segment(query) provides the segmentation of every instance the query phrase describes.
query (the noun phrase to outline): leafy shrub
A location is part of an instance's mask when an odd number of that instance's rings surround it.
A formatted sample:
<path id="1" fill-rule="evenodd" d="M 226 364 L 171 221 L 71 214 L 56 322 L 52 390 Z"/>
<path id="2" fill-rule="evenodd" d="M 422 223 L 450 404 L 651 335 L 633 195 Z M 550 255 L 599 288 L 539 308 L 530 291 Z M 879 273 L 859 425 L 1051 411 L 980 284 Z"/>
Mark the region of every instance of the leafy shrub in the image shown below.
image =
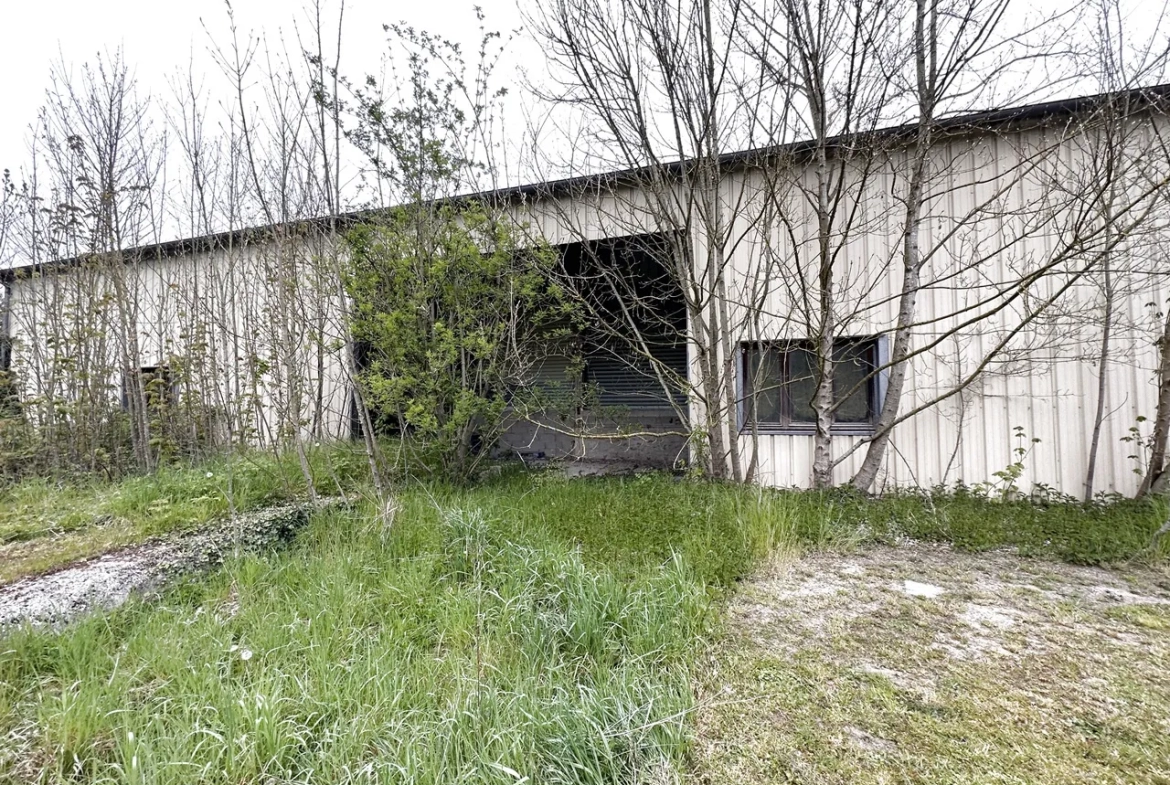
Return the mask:
<path id="1" fill-rule="evenodd" d="M 352 263 L 346 286 L 354 300 L 353 333 L 363 347 L 364 366 L 359 376 L 364 399 L 381 421 L 391 423 L 408 445 L 433 458 L 449 478 L 465 480 L 506 426 L 504 414 L 516 385 L 556 338 L 569 310 L 558 289 L 549 283 L 548 270 L 556 261 L 550 249 L 522 244 L 504 217 L 492 215 L 476 205 L 416 205 L 393 210 L 382 223 L 362 225 L 348 234 Z"/>

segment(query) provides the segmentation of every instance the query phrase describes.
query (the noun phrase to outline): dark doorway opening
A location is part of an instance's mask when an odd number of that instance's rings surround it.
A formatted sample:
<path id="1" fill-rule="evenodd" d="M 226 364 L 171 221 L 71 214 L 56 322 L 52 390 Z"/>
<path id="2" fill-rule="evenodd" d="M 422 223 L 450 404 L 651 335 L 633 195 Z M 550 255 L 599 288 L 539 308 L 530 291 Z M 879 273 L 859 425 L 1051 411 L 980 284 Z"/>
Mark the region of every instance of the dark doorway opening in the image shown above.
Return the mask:
<path id="1" fill-rule="evenodd" d="M 585 382 L 596 386 L 600 405 L 657 409 L 685 405 L 687 372 L 687 316 L 683 296 L 671 267 L 676 264 L 676 243 L 672 235 L 648 234 L 566 245 L 561 248 L 563 269 L 578 298 L 587 304 L 589 318 L 580 340 L 585 362 Z"/>
<path id="2" fill-rule="evenodd" d="M 629 462 L 645 466 L 672 467 L 686 451 L 681 412 L 687 404 L 687 317 L 684 299 L 670 266 L 675 264 L 677 242 L 666 234 L 646 234 L 559 246 L 560 272 L 575 297 L 585 304 L 584 326 L 572 339 L 549 343 L 547 356 L 537 358 L 535 375 L 526 384 L 588 389 L 591 403 L 574 412 L 568 424 L 563 411 L 541 422 L 517 421 L 502 438 L 499 452 L 537 455 L 550 458 L 571 458 Z M 370 411 L 376 433 L 391 437 L 398 434 L 398 418 L 391 412 Z M 355 360 L 359 374 L 367 367 L 369 347 L 355 344 Z M 351 434 L 360 439 L 361 423 L 355 401 L 351 402 Z M 637 438 L 609 438 L 625 432 L 638 432 Z"/>

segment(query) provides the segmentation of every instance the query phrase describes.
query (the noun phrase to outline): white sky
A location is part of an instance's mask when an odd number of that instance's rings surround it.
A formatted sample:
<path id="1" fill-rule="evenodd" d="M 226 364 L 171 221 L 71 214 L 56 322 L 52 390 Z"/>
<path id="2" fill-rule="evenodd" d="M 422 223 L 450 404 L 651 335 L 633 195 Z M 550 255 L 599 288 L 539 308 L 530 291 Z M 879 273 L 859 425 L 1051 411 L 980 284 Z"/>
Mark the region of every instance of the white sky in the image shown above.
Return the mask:
<path id="1" fill-rule="evenodd" d="M 209 91 L 221 92 L 208 52 L 209 40 L 229 41 L 225 0 L 0 0 L 0 123 L 0 168 L 18 169 L 26 159 L 28 127 L 44 100 L 51 64 L 61 53 L 66 63 L 92 62 L 98 52 L 123 47 L 126 60 L 135 70 L 140 90 L 166 98 L 171 94 L 168 79 L 193 62 L 195 74 L 206 74 Z M 473 47 L 479 39 L 473 0 L 416 0 L 410 3 L 381 0 L 345 0 L 345 47 L 341 71 L 355 78 L 378 70 L 385 42 L 382 24 L 402 21 Z M 274 38 L 283 34 L 295 52 L 294 22 L 306 22 L 300 0 L 234 0 L 233 5 L 241 34 L 250 30 Z M 520 16 L 514 0 L 481 0 L 489 29 L 505 31 L 520 26 Z M 329 0 L 329 8 L 336 13 L 340 0 Z"/>
<path id="2" fill-rule="evenodd" d="M 0 168 L 19 169 L 27 158 L 26 139 L 49 82 L 50 64 L 59 57 L 76 66 L 94 59 L 98 52 L 122 47 L 127 61 L 135 70 L 141 92 L 158 95 L 162 103 L 170 103 L 169 79 L 193 62 L 193 73 L 205 75 L 209 93 L 222 96 L 223 84 L 207 53 L 211 37 L 225 44 L 228 39 L 227 11 L 223 0 L 0 0 L 0 129 Z M 473 0 L 411 0 L 405 3 L 382 0 L 346 0 L 344 56 L 341 70 L 353 79 L 378 70 L 385 43 L 382 24 L 401 20 L 473 47 L 478 37 Z M 305 22 L 302 0 L 234 0 L 237 22 L 242 34 L 251 31 L 267 36 L 270 42 L 283 34 L 291 50 L 296 50 L 294 22 Z M 1123 0 L 1130 10 L 1130 30 L 1135 34 L 1149 33 L 1170 0 Z M 504 31 L 520 27 L 521 17 L 514 0 L 478 0 L 486 12 L 488 28 Z M 512 44 L 512 61 L 540 73 L 540 49 L 522 38 Z M 1019 0 L 1019 11 L 1064 10 L 1068 0 Z M 326 0 L 334 13 L 341 0 Z M 525 118 L 512 116 L 511 120 L 523 124 Z M 506 84 L 512 71 L 500 75 Z"/>

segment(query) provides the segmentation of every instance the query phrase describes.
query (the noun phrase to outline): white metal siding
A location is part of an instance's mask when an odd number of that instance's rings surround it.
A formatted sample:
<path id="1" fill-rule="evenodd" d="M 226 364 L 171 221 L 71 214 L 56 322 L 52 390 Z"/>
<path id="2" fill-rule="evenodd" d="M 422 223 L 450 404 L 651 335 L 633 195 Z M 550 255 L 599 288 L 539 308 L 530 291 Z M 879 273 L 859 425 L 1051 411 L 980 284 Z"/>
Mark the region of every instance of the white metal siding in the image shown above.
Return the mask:
<path id="1" fill-rule="evenodd" d="M 987 482 L 1016 459 L 1014 427 L 1021 426 L 1030 450 L 1019 485 L 1026 490 L 1036 482 L 1073 495 L 1081 494 L 1096 397 L 1095 345 L 1101 332 L 1088 316 L 1099 310 L 1100 293 L 1092 280 L 1083 282 L 1061 299 L 1067 317 L 1053 324 L 1036 324 L 1019 336 L 1019 344 L 1045 344 L 1010 363 L 997 364 L 969 388 L 897 426 L 878 481 L 882 487 Z M 168 352 L 185 350 L 184 314 L 202 307 L 215 314 L 215 355 L 224 367 L 208 391 L 224 401 L 238 401 L 247 365 L 232 342 L 239 336 L 258 339 L 261 353 L 273 350 L 262 338 L 283 315 L 273 311 L 270 285 L 264 281 L 262 250 L 202 254 L 143 265 L 136 284 L 143 291 L 141 337 L 152 365 Z M 1156 401 L 1156 353 L 1149 302 L 1165 307 L 1170 293 L 1170 262 L 1159 270 L 1145 259 L 1153 272 L 1119 302 L 1114 353 L 1108 369 L 1106 412 L 1097 473 L 1097 489 L 1129 494 L 1137 486 L 1130 427 L 1147 435 L 1150 424 L 1137 425 L 1138 417 L 1152 418 Z M 955 235 L 925 273 L 937 280 L 961 270 L 964 259 L 1007 238 L 1028 235 L 1012 250 L 921 294 L 918 307 L 923 320 L 952 314 L 996 285 L 1011 280 L 1033 255 L 1048 253 L 1055 242 L 1041 210 L 1050 197 L 1039 175 L 1024 179 L 1002 196 L 1005 217 L 992 217 Z M 898 185 L 891 174 L 901 164 L 894 158 L 866 193 L 865 227 L 850 242 L 846 256 L 857 291 L 843 299 L 843 310 L 860 313 L 841 333 L 855 335 L 891 334 L 901 273 L 896 256 L 899 223 Z M 790 248 L 782 232 L 755 223 L 760 205 L 741 197 L 759 191 L 758 173 L 727 173 L 724 183 L 724 203 L 740 205 L 741 213 L 732 216 L 738 240 L 731 291 L 744 295 L 766 282 L 768 291 L 760 331 L 733 336 L 736 341 L 805 337 L 783 275 L 760 268 L 764 248 L 769 245 L 796 262 L 786 275 L 807 270 L 808 248 Z M 949 143 L 938 162 L 937 199 L 925 228 L 925 243 L 940 241 L 952 227 L 952 219 L 992 196 L 1020 159 L 1019 150 L 1043 143 L 1046 132 L 990 134 Z M 516 207 L 516 217 L 550 243 L 558 244 L 662 231 L 651 210 L 638 208 L 646 196 L 627 189 L 618 194 L 596 194 L 580 199 L 535 199 Z M 970 328 L 913 360 L 902 404 L 903 412 L 951 387 L 1013 322 L 1010 310 Z M 37 322 L 48 318 L 47 279 L 14 281 L 11 305 L 15 368 L 27 378 L 36 371 Z M 764 435 L 758 441 L 761 482 L 781 486 L 807 486 L 811 479 L 812 437 L 797 435 Z M 348 427 L 348 385 L 339 345 L 340 327 L 335 300 L 323 313 L 329 350 L 320 380 L 326 392 L 327 434 L 343 437 Z M 1127 243 L 1127 253 L 1150 256 L 1170 247 L 1165 207 L 1155 216 L 1158 234 Z M 1062 168 L 1075 179 L 1086 152 L 1072 139 L 1059 147 L 1048 169 Z M 314 386 L 318 375 L 308 333 L 296 365 Z M 278 384 L 260 381 L 261 411 L 284 405 Z M 863 448 L 838 464 L 834 477 L 846 482 L 861 464 Z M 803 242 L 812 241 L 811 213 L 795 199 L 789 209 L 804 218 Z M 859 444 L 860 436 L 835 436 L 834 449 L 839 456 Z M 948 317 L 933 328 L 943 333 L 957 321 Z M 919 346 L 932 337 L 931 329 L 921 329 L 916 339 Z M 698 265 L 704 238 L 695 237 Z M 753 444 L 743 439 L 745 458 Z"/>

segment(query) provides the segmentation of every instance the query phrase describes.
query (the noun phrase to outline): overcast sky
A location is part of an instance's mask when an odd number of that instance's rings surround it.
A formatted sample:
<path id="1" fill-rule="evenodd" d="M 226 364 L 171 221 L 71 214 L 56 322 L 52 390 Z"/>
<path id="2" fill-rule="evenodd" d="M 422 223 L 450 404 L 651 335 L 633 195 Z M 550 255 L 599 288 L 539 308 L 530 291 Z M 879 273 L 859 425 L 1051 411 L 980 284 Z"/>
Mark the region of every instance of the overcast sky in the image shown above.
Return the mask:
<path id="1" fill-rule="evenodd" d="M 170 96 L 169 78 L 192 62 L 195 73 L 217 78 L 207 50 L 211 40 L 228 41 L 228 22 L 224 0 L 180 0 L 172 3 L 155 0 L 0 0 L 3 35 L 0 39 L 0 119 L 0 168 L 17 169 L 25 160 L 28 129 L 44 99 L 51 63 L 61 54 L 66 62 L 79 65 L 92 60 L 98 52 L 123 47 L 127 62 L 134 67 L 140 88 L 152 94 Z M 437 31 L 470 47 L 478 37 L 473 0 L 415 0 L 409 3 L 380 0 L 345 0 L 343 71 L 352 75 L 376 72 L 385 46 L 383 23 L 405 21 L 422 29 Z M 238 28 L 294 41 L 293 22 L 306 20 L 297 0 L 234 0 Z M 520 15 L 513 0 L 481 0 L 491 29 L 506 30 L 520 26 Z M 330 0 L 330 9 L 339 8 L 340 0 Z"/>
<path id="2" fill-rule="evenodd" d="M 228 41 L 228 23 L 224 0 L 182 0 L 166 3 L 155 0 L 0 0 L 4 34 L 0 41 L 0 135 L 0 168 L 18 169 L 25 163 L 28 128 L 44 99 L 51 63 L 59 57 L 76 66 L 94 59 L 98 52 L 123 47 L 126 60 L 135 70 L 141 91 L 159 96 L 161 103 L 169 103 L 169 79 L 191 62 L 195 74 L 206 76 L 209 93 L 223 95 L 223 86 L 208 54 L 210 40 Z M 378 71 L 386 43 L 381 24 L 401 20 L 473 46 L 478 36 L 472 0 L 346 0 L 343 72 L 352 77 Z M 300 0 L 234 0 L 238 28 L 265 35 L 271 42 L 283 35 L 295 52 L 295 21 L 306 22 Z M 482 0 L 490 29 L 507 30 L 521 26 L 521 16 L 514 0 Z M 1129 29 L 1137 34 L 1149 33 L 1165 4 L 1162 0 L 1125 0 L 1131 15 Z M 522 38 L 511 46 L 513 61 L 540 70 L 540 50 Z M 1019 10 L 1067 9 L 1067 0 L 1019 0 Z M 337 9 L 341 0 L 327 0 L 330 8 Z"/>

